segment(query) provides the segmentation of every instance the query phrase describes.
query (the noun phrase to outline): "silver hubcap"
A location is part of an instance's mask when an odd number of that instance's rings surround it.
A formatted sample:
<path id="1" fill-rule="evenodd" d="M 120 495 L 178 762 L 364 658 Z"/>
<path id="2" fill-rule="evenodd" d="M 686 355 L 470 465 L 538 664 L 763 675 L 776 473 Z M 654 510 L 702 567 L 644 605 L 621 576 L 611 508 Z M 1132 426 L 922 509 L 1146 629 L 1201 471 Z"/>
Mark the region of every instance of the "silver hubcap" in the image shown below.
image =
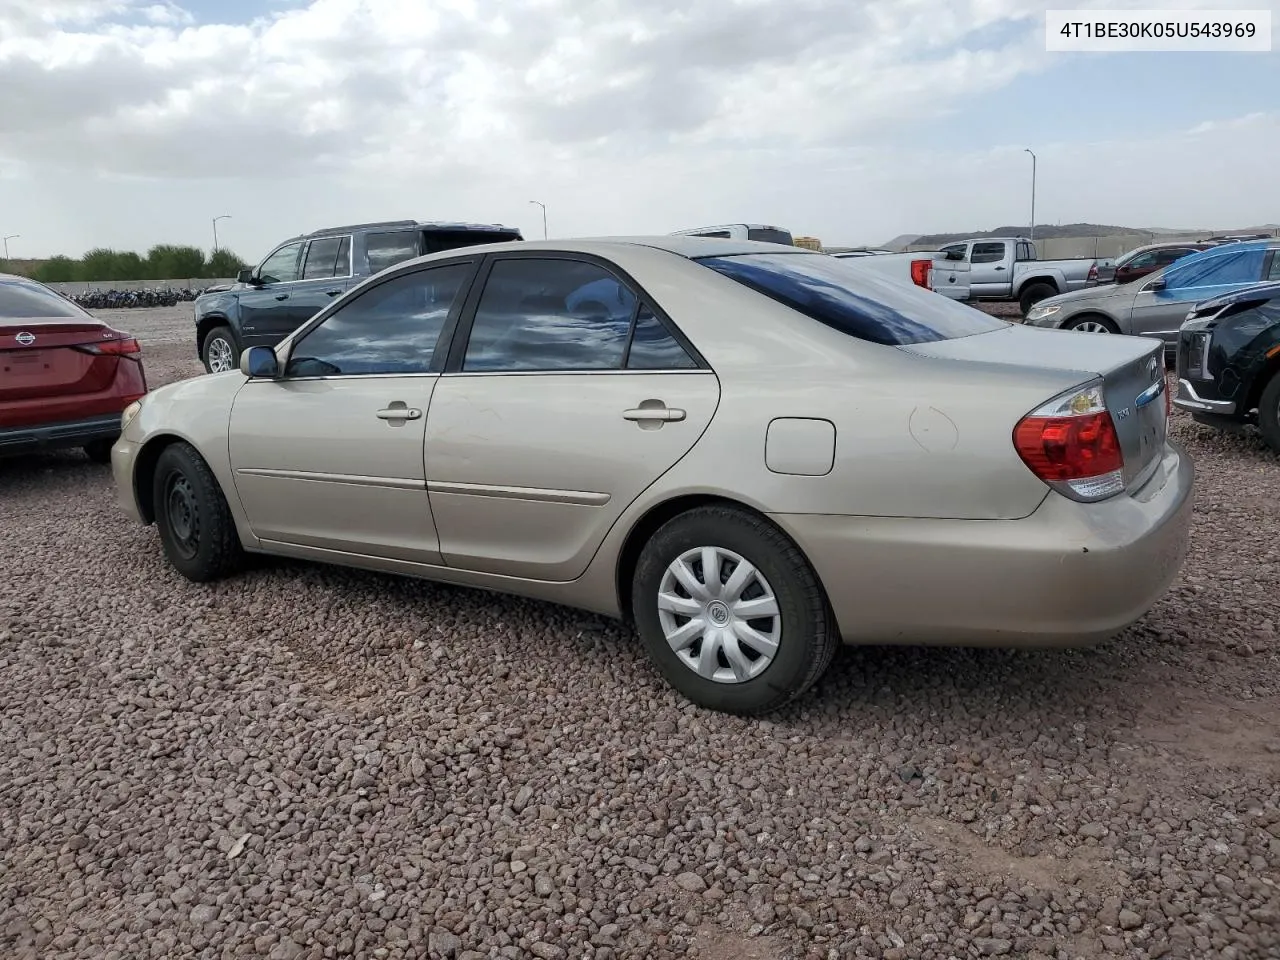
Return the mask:
<path id="1" fill-rule="evenodd" d="M 219 337 L 210 341 L 208 347 L 208 360 L 211 371 L 215 373 L 225 372 L 233 369 L 232 352 L 232 346 L 225 340 Z"/>
<path id="2" fill-rule="evenodd" d="M 782 626 L 779 606 L 774 592 L 760 571 L 740 555 L 726 549 L 708 546 L 689 550 L 672 562 L 664 572 L 657 599 L 660 624 L 670 647 L 687 667 L 703 678 L 722 683 L 741 683 L 756 677 L 768 667 L 778 651 Z"/>
<path id="3" fill-rule="evenodd" d="M 1086 320 L 1076 325 L 1074 328 L 1077 332 L 1109 334 L 1111 331 L 1106 325 L 1097 321 Z"/>

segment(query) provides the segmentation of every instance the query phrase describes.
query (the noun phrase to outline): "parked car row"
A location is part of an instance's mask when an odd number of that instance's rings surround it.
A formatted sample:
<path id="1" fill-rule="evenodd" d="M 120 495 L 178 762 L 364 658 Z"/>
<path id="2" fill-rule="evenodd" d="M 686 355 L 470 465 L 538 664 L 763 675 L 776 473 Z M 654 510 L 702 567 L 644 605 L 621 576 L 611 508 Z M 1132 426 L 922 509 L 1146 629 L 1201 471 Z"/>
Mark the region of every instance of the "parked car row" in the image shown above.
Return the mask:
<path id="1" fill-rule="evenodd" d="M 1028 326 L 1100 334 L 1122 334 L 1155 338 L 1165 343 L 1166 357 L 1176 357 L 1179 385 L 1174 403 L 1204 424 L 1232 430 L 1249 423 L 1257 424 L 1270 447 L 1280 450 L 1280 238 L 1218 243 L 1190 253 L 1134 282 L 1092 287 L 1040 301 L 1025 318 Z"/>
<path id="2" fill-rule="evenodd" d="M 50 427 L 7 430 L 22 402 L 51 402 L 36 384 L 52 370 L 84 401 L 97 389 L 117 410 L 111 461 L 121 507 L 138 522 L 156 525 L 164 554 L 180 574 L 199 583 L 234 574 L 247 553 L 264 553 L 372 569 L 555 601 L 633 622 L 656 668 L 677 691 L 705 708 L 764 713 L 796 698 L 821 677 L 839 643 L 967 644 L 1034 647 L 1096 643 L 1135 622 L 1170 586 L 1188 550 L 1194 466 L 1166 434 L 1172 400 L 1161 361 L 1169 338 L 1077 335 L 1052 322 L 1009 323 L 935 293 L 943 270 L 972 274 L 972 250 L 838 257 L 774 241 L 688 235 L 531 243 L 504 226 L 394 221 L 317 231 L 285 241 L 227 290 L 197 301 L 199 352 L 233 323 L 237 339 L 216 372 L 147 392 L 136 343 L 48 292 L 76 315 L 52 314 L 32 282 L 3 278 L 17 292 L 0 329 L 0 436 L 45 446 L 73 442 Z M 1179 260 L 1139 283 L 1076 289 L 1035 305 L 1047 321 L 1073 302 L 1141 286 L 1193 314 L 1177 336 L 1179 404 L 1209 418 L 1243 416 L 1254 398 L 1280 416 L 1278 284 L 1257 285 L 1275 266 L 1271 242 L 1216 247 Z M 1013 238 L 1010 285 L 1029 278 Z M 300 312 L 287 321 L 271 317 L 277 303 Z M 73 436 L 100 458 L 98 436 Z M 30 377 L 17 389 L 10 371 L 24 365 Z M 209 324 L 217 302 L 227 323 Z"/>

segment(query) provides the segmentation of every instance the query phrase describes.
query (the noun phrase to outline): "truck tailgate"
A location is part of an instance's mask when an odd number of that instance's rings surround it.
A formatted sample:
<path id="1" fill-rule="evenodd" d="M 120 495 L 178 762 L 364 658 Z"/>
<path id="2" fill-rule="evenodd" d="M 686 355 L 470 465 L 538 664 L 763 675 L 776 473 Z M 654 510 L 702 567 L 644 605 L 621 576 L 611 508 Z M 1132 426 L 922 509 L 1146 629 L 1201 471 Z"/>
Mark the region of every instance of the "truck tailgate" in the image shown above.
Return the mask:
<path id="1" fill-rule="evenodd" d="M 957 260 L 949 260 L 944 252 L 934 252 L 931 282 L 934 291 L 950 298 L 958 300 L 968 300 L 971 295 L 970 273 L 971 265 L 968 258 Z"/>

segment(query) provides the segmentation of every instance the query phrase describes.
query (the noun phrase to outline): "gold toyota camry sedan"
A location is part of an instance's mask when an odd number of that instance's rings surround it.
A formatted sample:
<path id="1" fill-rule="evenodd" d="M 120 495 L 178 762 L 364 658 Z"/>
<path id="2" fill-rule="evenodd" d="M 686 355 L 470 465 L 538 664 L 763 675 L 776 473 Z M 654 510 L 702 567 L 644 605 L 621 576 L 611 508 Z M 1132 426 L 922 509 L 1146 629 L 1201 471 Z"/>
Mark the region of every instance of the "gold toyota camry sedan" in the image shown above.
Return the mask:
<path id="1" fill-rule="evenodd" d="M 1166 438 L 1168 403 L 1160 341 L 1133 337 L 1091 337 L 1006 323 L 919 287 L 863 274 L 852 263 L 803 249 L 756 242 L 669 236 L 494 244 L 430 255 L 389 268 L 340 297 L 274 347 L 244 343 L 240 369 L 163 386 L 127 409 L 112 460 L 120 501 L 133 519 L 157 526 L 168 561 L 191 581 L 231 575 L 248 551 L 359 567 L 539 598 L 631 620 L 658 671 L 689 700 L 716 710 L 761 714 L 796 698 L 820 677 L 840 643 L 1045 647 L 1096 643 L 1141 618 L 1176 578 L 1187 549 L 1194 471 L 1190 458 Z"/>

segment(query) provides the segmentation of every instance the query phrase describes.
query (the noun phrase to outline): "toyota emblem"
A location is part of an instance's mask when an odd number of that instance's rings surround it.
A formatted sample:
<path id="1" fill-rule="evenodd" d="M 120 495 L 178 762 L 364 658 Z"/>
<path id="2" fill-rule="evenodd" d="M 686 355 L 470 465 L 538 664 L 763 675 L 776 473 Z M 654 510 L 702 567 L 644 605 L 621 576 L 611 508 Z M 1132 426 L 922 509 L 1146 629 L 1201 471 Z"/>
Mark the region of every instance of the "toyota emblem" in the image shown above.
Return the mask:
<path id="1" fill-rule="evenodd" d="M 17 343 L 23 346 L 28 346 L 34 342 L 35 338 L 34 334 L 28 331 L 23 331 L 16 334 L 15 339 Z"/>

